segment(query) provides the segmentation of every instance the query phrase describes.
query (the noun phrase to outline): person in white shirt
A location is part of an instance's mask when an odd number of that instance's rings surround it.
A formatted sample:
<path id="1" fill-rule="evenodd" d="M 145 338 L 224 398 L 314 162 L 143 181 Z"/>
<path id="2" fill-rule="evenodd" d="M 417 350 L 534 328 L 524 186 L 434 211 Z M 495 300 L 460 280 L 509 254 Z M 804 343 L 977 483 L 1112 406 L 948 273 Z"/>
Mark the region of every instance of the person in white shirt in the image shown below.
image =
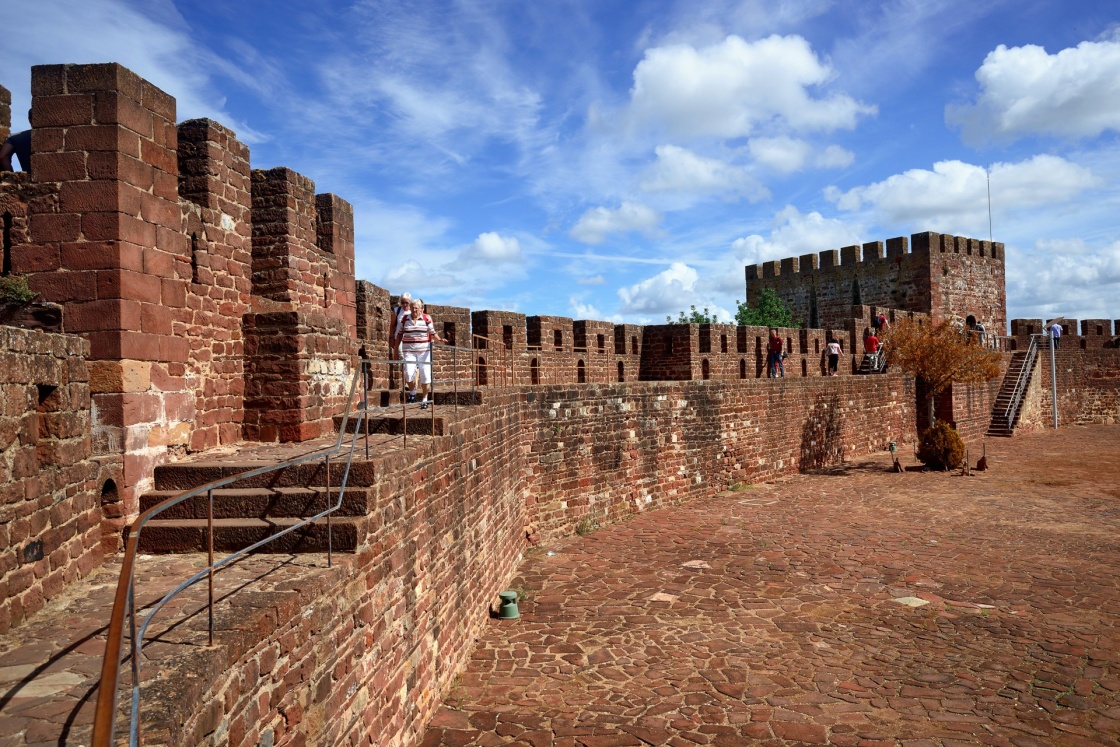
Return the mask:
<path id="1" fill-rule="evenodd" d="M 831 338 L 826 347 L 826 352 L 828 356 L 828 368 L 829 376 L 834 376 L 838 375 L 838 364 L 840 355 L 842 351 L 841 345 L 837 339 Z"/>
<path id="2" fill-rule="evenodd" d="M 397 333 L 393 346 L 399 345 L 405 362 L 405 380 L 409 382 L 410 390 L 408 397 L 408 403 L 416 402 L 416 385 L 418 379 L 422 395 L 421 409 L 427 409 L 429 405 L 428 397 L 431 380 L 431 342 L 445 342 L 436 332 L 432 320 L 423 310 L 423 303 L 421 299 L 412 299 L 408 311 L 397 325 Z"/>
<path id="3" fill-rule="evenodd" d="M 1063 332 L 1062 328 L 1059 323 L 1055 322 L 1051 326 L 1049 330 L 1053 340 L 1054 349 L 1060 349 L 1060 338 Z"/>

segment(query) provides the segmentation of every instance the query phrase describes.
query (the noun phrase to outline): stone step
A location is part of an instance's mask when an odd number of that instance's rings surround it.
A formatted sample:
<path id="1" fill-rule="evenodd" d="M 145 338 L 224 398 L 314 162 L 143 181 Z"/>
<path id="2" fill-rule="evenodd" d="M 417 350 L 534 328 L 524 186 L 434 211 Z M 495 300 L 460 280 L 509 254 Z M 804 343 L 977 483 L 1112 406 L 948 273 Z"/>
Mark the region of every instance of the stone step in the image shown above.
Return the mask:
<path id="1" fill-rule="evenodd" d="M 370 418 L 362 422 L 362 428 L 358 431 L 359 435 L 363 433 L 389 435 L 400 435 L 404 433 L 406 426 L 408 435 L 431 435 L 440 436 L 445 435 L 445 421 L 443 417 L 433 416 L 430 411 L 418 410 L 413 411 L 410 405 L 409 415 L 407 419 L 400 416 L 384 415 Z"/>
<path id="2" fill-rule="evenodd" d="M 214 518 L 250 518 L 303 517 L 319 512 L 326 507 L 325 491 L 322 487 L 314 488 L 281 487 L 269 488 L 221 489 L 214 491 Z M 204 495 L 195 496 L 167 509 L 159 514 L 159 519 L 206 519 L 208 511 L 208 498 Z M 348 486 L 336 516 L 364 516 L 368 510 L 368 490 Z M 140 508 L 142 512 L 183 492 L 175 489 L 148 492 L 141 496 Z M 332 491 L 332 500 L 337 500 L 337 486 Z"/>
<path id="3" fill-rule="evenodd" d="M 154 473 L 156 491 L 173 490 L 181 492 L 215 481 L 268 465 L 264 462 L 256 461 L 237 462 L 227 461 L 213 462 L 200 461 L 172 463 L 156 466 Z M 320 459 L 237 481 L 225 487 L 241 489 L 256 488 L 279 488 L 290 487 L 303 488 L 324 486 L 325 482 L 324 460 Z M 373 464 L 362 461 L 356 457 L 349 472 L 348 485 L 360 488 L 375 485 L 376 476 Z M 346 456 L 349 450 L 345 450 L 331 459 L 330 477 L 332 486 L 339 486 L 346 469 Z"/>
<path id="4" fill-rule="evenodd" d="M 183 519 L 179 520 L 152 520 L 142 530 L 138 550 L 150 554 L 201 552 L 207 551 L 207 520 Z M 214 546 L 216 551 L 227 553 L 242 549 L 296 523 L 297 519 L 279 518 L 269 520 L 240 518 L 236 519 L 216 519 L 214 523 Z M 268 553 L 312 553 L 325 552 L 327 548 L 327 523 L 325 518 L 282 536 L 258 550 Z M 353 553 L 365 539 L 365 519 L 354 517 L 332 517 L 331 546 L 335 552 Z"/>
<path id="5" fill-rule="evenodd" d="M 461 406 L 480 405 L 483 400 L 483 391 L 477 388 L 476 390 L 454 391 L 439 391 L 432 393 L 436 405 L 453 405 L 457 404 Z M 369 395 L 369 402 L 371 406 L 387 407 L 400 405 L 403 399 L 403 392 L 398 389 L 371 391 Z"/>

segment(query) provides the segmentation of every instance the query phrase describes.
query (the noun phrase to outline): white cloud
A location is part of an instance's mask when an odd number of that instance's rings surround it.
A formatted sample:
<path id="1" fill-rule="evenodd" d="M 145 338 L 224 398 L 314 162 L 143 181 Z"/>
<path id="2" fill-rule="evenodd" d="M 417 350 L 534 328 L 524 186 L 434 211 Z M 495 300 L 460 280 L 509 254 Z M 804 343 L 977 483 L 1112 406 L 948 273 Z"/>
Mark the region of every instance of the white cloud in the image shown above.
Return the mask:
<path id="1" fill-rule="evenodd" d="M 674 262 L 669 268 L 660 273 L 631 286 L 618 289 L 617 293 L 622 302 L 620 310 L 622 314 L 662 314 L 675 313 L 697 302 L 694 293 L 699 276 L 697 271 L 684 263 Z"/>
<path id="2" fill-rule="evenodd" d="M 975 75 L 982 91 L 975 103 L 946 107 L 946 118 L 949 123 L 960 126 L 967 141 L 980 142 L 993 138 L 1013 138 L 1033 133 L 1078 137 L 1095 136 L 1107 130 L 1120 131 L 1120 40 L 1095 42 L 1085 42 L 1051 55 L 1042 46 L 1030 45 L 1008 48 L 1002 44 L 989 53 Z"/>
<path id="3" fill-rule="evenodd" d="M 819 212 L 801 213 L 791 204 L 774 215 L 773 227 L 768 236 L 753 234 L 735 239 L 731 244 L 729 256 L 715 282 L 715 288 L 726 293 L 737 293 L 741 299 L 744 289 L 744 266 L 757 263 L 860 244 L 862 227 L 838 219 L 826 218 Z"/>
<path id="4" fill-rule="evenodd" d="M 765 187 L 743 168 L 717 159 L 701 156 L 685 148 L 673 145 L 661 145 L 655 149 L 657 160 L 646 179 L 640 185 L 643 190 L 650 192 L 673 191 L 677 192 L 710 193 L 735 192 L 743 195 L 752 201 L 763 199 L 769 194 Z"/>
<path id="5" fill-rule="evenodd" d="M 579 298 L 573 296 L 569 298 L 569 309 L 572 314 L 572 319 L 586 319 L 599 320 L 603 318 L 602 313 L 594 305 L 586 304 Z"/>
<path id="6" fill-rule="evenodd" d="M 854 212 L 869 207 L 888 223 L 913 225 L 914 230 L 976 230 L 987 227 L 988 206 L 986 173 L 984 168 L 959 161 L 943 161 L 934 164 L 933 170 L 913 169 L 873 184 L 842 191 L 832 186 L 825 190 L 825 197 L 843 210 Z M 1089 169 L 1056 156 L 1040 155 L 1017 163 L 996 163 L 991 166 L 991 195 L 993 211 L 1006 212 L 1069 200 L 1084 190 L 1098 185 L 1099 181 Z"/>
<path id="7" fill-rule="evenodd" d="M 21 7 L 18 13 L 6 14 L 3 43 L 0 47 L 0 67 L 13 94 L 14 125 L 21 126 L 30 103 L 28 80 L 31 66 L 41 64 L 118 62 L 176 98 L 178 120 L 208 116 L 234 129 L 244 143 L 260 142 L 264 136 L 224 111 L 224 98 L 213 78 L 224 75 L 253 90 L 260 90 L 255 78 L 271 77 L 253 61 L 244 60 L 246 71 L 200 46 L 171 2 L 153 2 L 140 9 L 120 0 L 90 0 L 80 3 L 46 0 Z"/>
<path id="8" fill-rule="evenodd" d="M 698 49 L 686 43 L 650 48 L 634 70 L 630 114 L 635 124 L 664 130 L 676 136 L 734 138 L 751 134 L 757 126 L 778 120 L 797 130 L 829 130 L 854 127 L 859 116 L 874 113 L 876 108 L 862 104 L 842 93 L 814 99 L 808 89 L 828 83 L 834 72 L 819 60 L 804 37 L 775 35 L 751 43 L 733 35 L 716 44 Z"/>
<path id="9" fill-rule="evenodd" d="M 854 159 L 854 154 L 839 146 L 831 145 L 815 153 L 813 145 L 806 141 L 785 136 L 752 138 L 747 145 L 753 158 L 762 165 L 781 173 L 789 173 L 801 170 L 807 167 L 832 168 L 841 168 L 850 165 Z"/>
<path id="10" fill-rule="evenodd" d="M 408 260 L 391 268 L 385 273 L 385 281 L 388 288 L 410 288 L 414 297 L 422 297 L 428 289 L 444 289 L 454 287 L 460 284 L 460 280 L 454 275 L 447 272 L 435 271 L 415 260 Z"/>
<path id="11" fill-rule="evenodd" d="M 572 237 L 581 242 L 589 244 L 600 244 L 604 242 L 607 235 L 612 233 L 636 231 L 648 236 L 655 235 L 661 216 L 656 210 L 640 203 L 623 201 L 619 208 L 613 209 L 598 207 L 590 209 L 583 214 L 569 233 Z"/>
<path id="12" fill-rule="evenodd" d="M 1009 255 L 1014 251 L 1016 261 L 1007 263 L 1008 294 L 1016 299 L 1017 317 L 1048 317 L 1063 315 L 1074 319 L 1097 318 L 1115 318 L 1115 300 L 1120 293 L 1120 238 L 1102 247 L 1092 247 L 1080 239 L 1038 239 L 1032 248 L 1023 251 L 1009 247 Z"/>
<path id="13" fill-rule="evenodd" d="M 464 250 L 461 256 L 462 260 L 468 262 L 482 261 L 494 263 L 522 262 L 521 247 L 517 237 L 504 237 L 495 232 L 486 232 L 479 235 L 477 239 Z"/>

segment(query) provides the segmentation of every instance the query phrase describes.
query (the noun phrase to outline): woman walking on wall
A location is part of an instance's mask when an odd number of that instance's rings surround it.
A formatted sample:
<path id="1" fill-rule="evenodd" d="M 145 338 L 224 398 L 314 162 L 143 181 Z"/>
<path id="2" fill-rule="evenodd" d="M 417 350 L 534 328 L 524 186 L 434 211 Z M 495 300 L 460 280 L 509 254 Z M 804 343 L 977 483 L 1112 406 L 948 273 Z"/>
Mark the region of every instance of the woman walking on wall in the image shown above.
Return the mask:
<path id="1" fill-rule="evenodd" d="M 405 380 L 409 382 L 410 387 L 408 402 L 416 402 L 416 379 L 419 379 L 422 397 L 420 409 L 427 409 L 429 405 L 428 397 L 431 380 L 431 342 L 445 342 L 436 333 L 432 320 L 423 310 L 423 303 L 421 299 L 411 299 L 408 313 L 401 318 L 394 345 L 400 344 L 405 365 Z"/>
<path id="2" fill-rule="evenodd" d="M 831 338 L 826 347 L 826 353 L 828 357 L 828 376 L 834 376 L 838 375 L 838 365 L 839 359 L 842 349 L 839 341 L 835 338 Z"/>

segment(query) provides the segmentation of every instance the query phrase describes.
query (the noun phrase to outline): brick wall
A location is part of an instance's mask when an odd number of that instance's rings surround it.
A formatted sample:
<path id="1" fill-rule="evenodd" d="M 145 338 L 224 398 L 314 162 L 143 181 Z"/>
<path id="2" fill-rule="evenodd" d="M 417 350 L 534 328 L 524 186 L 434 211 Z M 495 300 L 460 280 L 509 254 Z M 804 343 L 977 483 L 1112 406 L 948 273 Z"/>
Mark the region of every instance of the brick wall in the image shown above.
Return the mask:
<path id="1" fill-rule="evenodd" d="M 11 133 L 11 95 L 9 90 L 3 86 L 0 86 L 0 142 L 7 139 Z"/>
<path id="2" fill-rule="evenodd" d="M 1110 423 L 1120 419 L 1120 349 L 1069 349 L 1063 337 L 1063 347 L 1054 354 L 1054 365 L 1057 375 L 1059 425 L 1063 426 L 1081 423 Z M 1047 348 L 1039 353 L 1035 374 L 1020 420 L 1022 430 L 1053 426 L 1053 396 L 1050 355 Z"/>
<path id="3" fill-rule="evenodd" d="M 244 317 L 245 352 L 247 364 L 245 387 L 244 438 L 255 441 L 305 441 L 334 431 L 333 416 L 344 411 L 355 359 L 354 343 L 346 334 L 345 322 L 325 315 L 298 311 L 279 311 L 268 313 L 251 313 Z"/>
<path id="4" fill-rule="evenodd" d="M 191 341 L 176 332 L 176 325 L 189 323 L 188 289 L 191 279 L 191 245 L 183 231 L 178 178 L 176 112 L 174 99 L 118 64 L 36 66 L 32 70 L 32 160 L 34 181 L 50 189 L 50 196 L 29 202 L 30 232 L 27 243 L 13 247 L 13 271 L 29 274 L 29 284 L 47 300 L 64 305 L 67 330 L 90 340 L 94 453 L 117 457 L 120 463 L 116 480 L 125 514 L 134 513 L 139 493 L 150 486 L 152 469 L 171 451 L 188 448 L 196 398 L 185 379 Z M 110 516 L 110 530 L 122 521 Z"/>
<path id="5" fill-rule="evenodd" d="M 64 586 L 85 577 L 101 560 L 98 466 L 91 456 L 88 370 L 84 359 L 89 345 L 79 337 L 0 326 L 0 520 L 0 633 L 16 626 L 63 590 Z"/>
<path id="6" fill-rule="evenodd" d="M 602 523 L 639 511 L 682 500 L 708 496 L 733 485 L 827 464 L 886 447 L 889 440 L 908 442 L 913 436 L 913 389 L 900 375 L 838 379 L 811 378 L 736 382 L 677 382 L 628 386 L 550 387 L 528 397 L 525 425 L 529 462 L 527 466 L 530 519 L 536 531 L 545 537 L 566 536 L 585 518 Z"/>
<path id="7" fill-rule="evenodd" d="M 189 120 L 179 125 L 179 192 L 184 204 L 184 229 L 191 242 L 191 280 L 187 298 L 188 318 L 176 324 L 176 332 L 188 340 L 190 347 L 185 376 L 188 387 L 195 392 L 195 415 L 190 441 L 191 450 L 198 451 L 240 441 L 244 402 L 244 349 L 241 317 L 249 311 L 252 288 L 251 209 L 249 150 L 226 127 L 207 119 Z"/>
<path id="8" fill-rule="evenodd" d="M 314 582 L 268 598 L 260 623 L 237 621 L 237 630 L 262 630 L 260 637 L 245 635 L 205 656 L 205 669 L 222 673 L 213 687 L 148 705 L 168 732 L 151 737 L 179 744 L 202 744 L 209 733 L 234 747 L 268 741 L 297 744 L 416 743 L 429 717 L 452 686 L 496 597 L 511 577 L 530 540 L 571 534 L 584 521 L 616 521 L 633 512 L 706 497 L 737 482 L 775 476 L 875 451 L 913 431 L 913 393 L 901 376 L 838 379 L 811 378 L 775 381 L 568 385 L 493 391 L 451 434 L 354 466 L 354 479 L 374 486 L 368 545 Z M 181 671 L 198 671 L 203 659 L 183 659 Z M 237 607 L 239 614 L 254 614 L 252 604 Z"/>
<path id="9" fill-rule="evenodd" d="M 246 630 L 261 630 L 261 636 L 244 635 L 204 660 L 189 657 L 180 663 L 185 673 L 202 667 L 219 674 L 210 690 L 192 689 L 186 697 L 179 691 L 165 703 L 148 701 L 163 732 L 144 732 L 150 741 L 199 745 L 216 729 L 218 740 L 236 747 L 260 744 L 263 738 L 278 744 L 415 744 L 470 653 L 474 638 L 526 549 L 522 462 L 518 457 L 521 432 L 517 391 L 490 394 L 487 404 L 464 422 L 455 434 L 354 467 L 374 489 L 367 545 L 351 558 L 335 557 L 336 569 L 293 590 L 268 595 L 269 616 Z M 196 688 L 207 679 L 186 677 L 184 686 Z M 237 608 L 239 614 L 253 614 L 252 604 Z"/>
<path id="10" fill-rule="evenodd" d="M 844 329 L 852 305 L 872 305 L 931 314 L 935 319 L 976 317 L 990 331 L 1003 334 L 1007 325 L 1003 244 L 927 232 L 883 241 L 747 266 L 745 270 L 747 300 L 754 305 L 763 289 L 770 289 L 793 306 L 794 315 L 809 327 Z"/>
<path id="11" fill-rule="evenodd" d="M 471 312 L 472 344 L 474 351 L 476 378 L 478 385 L 515 385 L 529 383 L 529 372 L 527 348 L 527 321 L 525 315 L 514 312 L 484 310 Z"/>

